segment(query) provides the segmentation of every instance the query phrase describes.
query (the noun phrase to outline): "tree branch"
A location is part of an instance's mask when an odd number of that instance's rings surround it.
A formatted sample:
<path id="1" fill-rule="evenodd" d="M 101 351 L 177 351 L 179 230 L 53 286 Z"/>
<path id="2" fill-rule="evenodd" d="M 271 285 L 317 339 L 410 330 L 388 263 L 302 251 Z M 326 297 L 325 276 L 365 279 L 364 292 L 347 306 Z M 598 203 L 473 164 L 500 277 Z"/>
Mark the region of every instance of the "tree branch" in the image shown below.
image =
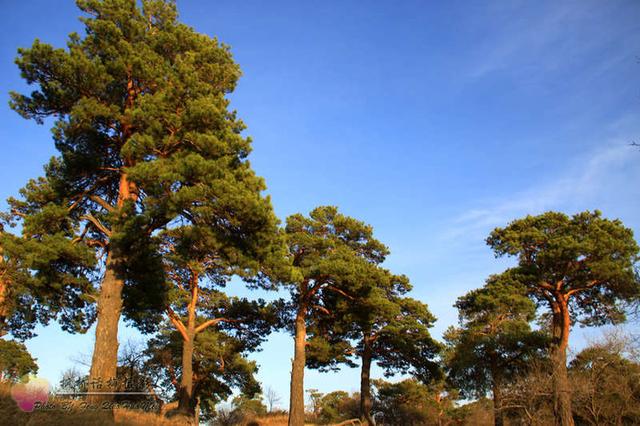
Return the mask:
<path id="1" fill-rule="evenodd" d="M 212 325 L 218 324 L 220 322 L 239 322 L 241 321 L 236 319 L 220 318 L 216 318 L 207 321 L 195 328 L 195 333 L 198 333 L 204 330 L 208 327 Z"/>
<path id="2" fill-rule="evenodd" d="M 26 218 L 26 214 L 25 214 L 21 212 L 16 209 L 12 209 L 11 212 L 12 214 L 22 218 Z"/>
<path id="3" fill-rule="evenodd" d="M 76 243 L 82 240 L 85 236 L 88 231 L 88 226 L 86 223 L 80 235 L 74 238 L 73 238 L 72 242 L 75 243 Z"/>
<path id="4" fill-rule="evenodd" d="M 567 296 L 583 291 L 589 290 L 601 282 L 598 280 L 591 280 L 588 284 L 582 287 L 575 288 L 567 292 Z"/>
<path id="5" fill-rule="evenodd" d="M 98 204 L 106 210 L 110 212 L 114 211 L 114 207 L 111 205 L 105 200 L 99 196 L 95 195 L 91 195 L 89 198 Z"/>
<path id="6" fill-rule="evenodd" d="M 354 297 L 343 291 L 331 285 L 327 285 L 326 288 L 344 296 L 345 297 L 350 300 L 354 300 Z"/>
<path id="7" fill-rule="evenodd" d="M 539 284 L 539 286 L 547 290 L 554 291 L 552 290 L 557 290 L 552 285 L 544 281 L 541 281 Z"/>
<path id="8" fill-rule="evenodd" d="M 171 307 L 168 307 L 167 310 L 168 315 L 170 320 L 178 330 L 181 334 L 183 338 L 185 341 L 189 341 L 189 337 L 186 329 L 184 325 L 177 314 L 175 313 Z"/>
<path id="9" fill-rule="evenodd" d="M 331 312 L 326 308 L 322 306 L 318 305 L 312 305 L 312 307 L 321 311 L 328 315 L 331 315 Z"/>
<path id="10" fill-rule="evenodd" d="M 97 229 L 103 233 L 108 237 L 111 237 L 111 230 L 110 230 L 105 226 L 96 218 L 92 215 L 88 214 L 82 217 L 82 218 L 87 220 L 93 224 Z"/>

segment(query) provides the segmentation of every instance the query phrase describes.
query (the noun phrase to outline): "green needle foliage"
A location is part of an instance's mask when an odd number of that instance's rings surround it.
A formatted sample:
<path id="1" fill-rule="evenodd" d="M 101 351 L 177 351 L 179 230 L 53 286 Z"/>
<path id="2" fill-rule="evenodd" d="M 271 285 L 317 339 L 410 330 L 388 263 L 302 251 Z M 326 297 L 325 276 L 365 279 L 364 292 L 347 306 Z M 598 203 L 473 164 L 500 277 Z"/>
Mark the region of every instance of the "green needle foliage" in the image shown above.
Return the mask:
<path id="1" fill-rule="evenodd" d="M 319 318 L 312 327 L 313 337 L 310 341 L 308 366 L 321 369 L 336 368 L 341 362 L 354 367 L 353 357 L 359 358 L 361 367 L 360 400 L 360 418 L 370 424 L 375 424 L 371 413 L 372 409 L 370 374 L 371 365 L 375 363 L 382 368 L 386 377 L 397 373 L 410 374 L 426 383 L 440 377 L 440 371 L 435 359 L 440 350 L 440 345 L 432 339 L 429 330 L 436 320 L 423 302 L 404 296 L 412 288 L 406 276 L 392 274 L 375 263 L 364 269 L 358 278 L 363 289 L 352 299 L 332 298 L 326 310 L 331 314 Z"/>
<path id="2" fill-rule="evenodd" d="M 209 328 L 198 334 L 194 344 L 192 376 L 193 380 L 193 397 L 205 420 L 215 414 L 216 405 L 226 400 L 236 391 L 252 396 L 260 392 L 260 386 L 254 375 L 259 371 L 256 363 L 247 359 L 244 355 L 256 349 L 256 342 L 238 338 L 224 331 L 213 328 Z M 169 325 L 165 324 L 167 328 L 149 341 L 145 353 L 148 357 L 145 366 L 151 377 L 156 379 L 155 386 L 167 400 L 179 400 L 182 387 L 181 383 L 184 339 L 178 331 L 169 331 Z"/>
<path id="3" fill-rule="evenodd" d="M 22 237 L 3 231 L 0 223 L 0 336 L 9 333 L 20 340 L 34 337 L 34 327 L 39 323 L 45 325 L 52 319 L 57 318 L 64 330 L 71 332 L 84 331 L 91 325 L 96 313 L 91 309 L 94 299 L 94 290 L 92 284 L 92 275 L 96 264 L 96 260 L 93 249 L 82 243 L 75 244 L 70 240 L 73 234 L 68 221 L 57 221 L 53 205 L 32 215 L 25 215 L 25 219 L 22 223 Z M 29 211 L 27 198 L 23 211 Z M 5 216 L 9 226 L 13 222 Z"/>
<path id="4" fill-rule="evenodd" d="M 312 395 L 314 403 L 314 410 L 317 420 L 321 424 L 334 424 L 344 422 L 358 417 L 359 413 L 357 394 L 351 395 L 344 391 L 334 391 L 325 395 L 315 392 Z"/>
<path id="5" fill-rule="evenodd" d="M 294 356 L 291 381 L 291 394 L 289 424 L 299 426 L 304 425 L 304 369 L 306 362 L 305 348 L 307 344 L 307 324 L 317 317 L 330 314 L 327 307 L 333 304 L 332 299 L 340 297 L 352 300 L 356 298 L 357 293 L 364 290 L 362 276 L 370 270 L 371 265 L 382 261 L 387 252 L 387 248 L 373 237 L 373 229 L 362 222 L 339 213 L 336 207 L 322 206 L 313 210 L 308 217 L 298 214 L 288 217 L 285 232 L 285 238 L 293 271 L 291 280 L 284 283 L 291 291 L 292 298 L 291 306 L 293 329 L 295 337 Z"/>
<path id="6" fill-rule="evenodd" d="M 462 424 L 464 413 L 455 407 L 456 393 L 447 391 L 442 381 L 437 381 L 428 385 L 414 378 L 410 378 L 394 383 L 387 382 L 383 380 L 373 380 L 376 388 L 376 410 L 381 424 L 397 426 L 443 425 L 452 424 Z"/>
<path id="7" fill-rule="evenodd" d="M 22 225 L 25 238 L 12 241 L 25 247 L 4 251 L 16 259 L 13 265 L 35 271 L 40 280 L 31 289 L 33 298 L 50 287 L 58 289 L 49 312 L 63 312 L 69 321 L 85 326 L 90 317 L 71 313 L 86 307 L 83 295 L 91 295 L 91 287 L 99 287 L 95 346 L 90 378 L 106 381 L 115 376 L 117 357 L 117 329 L 121 310 L 132 320 L 149 325 L 137 315 L 144 299 L 148 310 L 162 311 L 167 294 L 156 231 L 196 216 L 215 229 L 220 251 L 243 262 L 259 255 L 251 241 L 255 236 L 272 233 L 275 223 L 269 199 L 260 196 L 265 187 L 263 180 L 255 175 L 247 159 L 252 142 L 241 134 L 245 127 L 230 108 L 226 95 L 234 89 L 241 73 L 227 46 L 178 22 L 175 3 L 161 0 L 78 0 L 86 33 L 70 35 L 66 48 L 55 48 L 37 39 L 30 48 L 20 49 L 16 62 L 25 81 L 35 88 L 29 95 L 11 93 L 11 107 L 24 117 L 42 124 L 47 117 L 53 118 L 53 137 L 59 153 L 45 169 L 45 177 L 28 183 L 20 200 L 9 200 L 14 219 Z M 34 251 L 48 255 L 56 267 L 54 271 L 26 255 Z M 77 295 L 68 304 L 66 295 Z M 64 306 L 55 305 L 64 299 Z"/>
<path id="8" fill-rule="evenodd" d="M 510 223 L 507 227 L 495 229 L 486 241 L 498 256 L 508 255 L 518 257 L 518 266 L 511 271 L 526 288 L 529 294 L 534 300 L 550 309 L 552 317 L 551 329 L 554 367 L 554 413 L 558 423 L 564 426 L 573 424 L 570 393 L 566 367 L 566 353 L 571 325 L 576 322 L 587 325 L 600 325 L 625 321 L 624 307 L 627 303 L 638 299 L 640 295 L 640 285 L 635 270 L 639 249 L 632 232 L 618 220 L 604 219 L 599 211 L 592 212 L 586 211 L 570 217 L 560 213 L 550 212 L 537 216 L 528 216 Z"/>
<path id="9" fill-rule="evenodd" d="M 38 368 L 35 360 L 28 351 L 25 345 L 19 342 L 0 339 L 0 381 L 5 381 L 16 382 L 23 376 L 27 374 L 37 374 Z"/>
<path id="10" fill-rule="evenodd" d="M 276 222 L 272 215 L 266 217 L 272 221 L 264 223 L 258 222 L 252 230 L 253 220 L 260 216 L 250 215 L 242 222 L 246 202 L 237 208 L 231 205 L 226 209 L 237 214 L 235 227 L 230 227 L 228 223 L 215 221 L 220 217 L 212 206 L 205 203 L 189 211 L 188 218 L 159 233 L 163 264 L 171 289 L 164 309 L 171 323 L 183 338 L 182 370 L 179 409 L 187 414 L 192 415 L 195 409 L 195 396 L 193 392 L 192 363 L 195 339 L 210 327 L 231 327 L 239 333 L 238 338 L 245 339 L 257 345 L 277 322 L 276 310 L 273 305 L 267 306 L 264 301 L 250 302 L 245 299 L 230 298 L 219 289 L 225 286 L 233 275 L 238 275 L 257 285 L 267 283 L 259 277 L 262 271 L 260 260 L 270 259 L 272 243 L 277 242 Z M 139 309 L 153 321 L 153 315 L 149 315 L 147 310 Z"/>
<path id="11" fill-rule="evenodd" d="M 504 425 L 501 398 L 503 387 L 515 378 L 525 373 L 529 363 L 534 359 L 543 357 L 548 339 L 546 333 L 532 330 L 529 323 L 535 319 L 536 307 L 535 303 L 527 297 L 526 288 L 516 281 L 508 271 L 502 274 L 491 276 L 484 287 L 474 290 L 459 298 L 454 306 L 459 310 L 460 328 L 449 328 L 444 336 L 447 346 L 445 353 L 445 361 L 449 382 L 462 392 L 462 396 L 469 398 L 483 398 L 490 390 L 493 395 L 495 426 Z"/>

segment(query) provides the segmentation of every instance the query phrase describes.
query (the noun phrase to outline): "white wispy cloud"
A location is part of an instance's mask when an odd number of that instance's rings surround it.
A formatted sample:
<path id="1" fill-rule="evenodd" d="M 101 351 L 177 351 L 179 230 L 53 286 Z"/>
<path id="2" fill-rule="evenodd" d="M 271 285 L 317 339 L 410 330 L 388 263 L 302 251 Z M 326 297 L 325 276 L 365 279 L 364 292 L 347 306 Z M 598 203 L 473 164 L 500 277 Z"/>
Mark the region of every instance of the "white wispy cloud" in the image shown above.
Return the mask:
<path id="1" fill-rule="evenodd" d="M 590 74 L 600 73 L 631 54 L 626 46 L 614 40 L 615 32 L 598 32 L 598 37 L 592 37 L 593 31 L 612 24 L 609 12 L 615 5 L 594 1 L 583 1 L 537 2 L 534 8 L 531 2 L 500 2 L 491 10 L 489 22 L 493 24 L 491 28 L 484 28 L 488 33 L 476 52 L 475 57 L 468 69 L 468 76 L 473 79 L 483 77 L 494 72 L 508 69 L 520 71 L 518 76 L 534 78 L 565 67 L 577 58 L 588 57 L 590 52 L 606 50 L 606 57 L 600 54 L 598 62 L 589 65 L 590 71 L 580 78 L 588 78 Z M 629 43 L 637 42 L 637 33 L 629 33 Z"/>
<path id="2" fill-rule="evenodd" d="M 572 213 L 571 209 L 608 209 L 614 202 L 619 208 L 623 208 L 627 201 L 633 199 L 640 195 L 640 189 L 637 184 L 640 177 L 640 152 L 629 146 L 629 139 L 617 138 L 608 143 L 568 162 L 564 170 L 549 170 L 544 172 L 552 177 L 543 183 L 535 183 L 519 192 L 502 199 L 480 201 L 477 206 L 455 217 L 441 235 L 442 240 L 459 240 L 462 236 L 475 238 L 479 233 L 486 237 L 487 231 L 497 226 L 504 226 L 510 221 L 528 214 L 538 214 L 548 210 L 558 210 Z"/>
<path id="3" fill-rule="evenodd" d="M 456 321 L 456 313 L 451 307 L 457 297 L 480 285 L 487 276 L 505 269 L 512 260 L 508 259 L 495 259 L 484 241 L 493 228 L 507 225 L 512 220 L 531 214 L 537 214 L 550 210 L 560 211 L 571 214 L 588 209 L 601 209 L 606 217 L 621 218 L 626 225 L 640 231 L 640 150 L 632 148 L 626 138 L 617 138 L 572 159 L 567 159 L 567 165 L 561 170 L 545 170 L 546 180 L 535 182 L 533 177 L 530 185 L 517 192 L 498 198 L 470 201 L 468 210 L 442 223 L 441 230 L 437 235 L 433 235 L 427 247 L 413 255 L 413 261 L 422 263 L 426 270 L 425 281 L 433 284 L 416 287 L 415 294 L 427 301 L 439 320 L 434 330 L 436 336 Z M 457 259 L 453 264 L 449 259 Z"/>

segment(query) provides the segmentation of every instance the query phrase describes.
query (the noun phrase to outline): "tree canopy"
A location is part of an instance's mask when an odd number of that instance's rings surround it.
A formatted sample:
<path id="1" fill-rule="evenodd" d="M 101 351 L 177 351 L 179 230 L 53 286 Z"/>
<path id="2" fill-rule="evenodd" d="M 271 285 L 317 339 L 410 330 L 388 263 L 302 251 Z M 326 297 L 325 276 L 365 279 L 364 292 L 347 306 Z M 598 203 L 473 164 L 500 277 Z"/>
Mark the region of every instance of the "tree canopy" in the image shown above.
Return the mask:
<path id="1" fill-rule="evenodd" d="M 19 342 L 0 339 L 0 381 L 16 381 L 26 374 L 36 374 L 38 370 L 37 362 L 31 355 L 24 344 Z"/>
<path id="2" fill-rule="evenodd" d="M 199 334 L 194 343 L 192 365 L 193 395 L 205 417 L 213 416 L 217 405 L 231 396 L 236 391 L 252 396 L 260 392 L 260 385 L 255 376 L 258 368 L 255 362 L 247 359 L 245 355 L 256 349 L 255 345 L 221 330 L 210 328 Z M 166 330 L 149 340 L 145 351 L 147 356 L 146 367 L 153 377 L 158 378 L 157 386 L 167 400 L 180 400 L 183 357 L 183 339 L 177 331 Z"/>
<path id="3" fill-rule="evenodd" d="M 526 288 L 514 279 L 510 270 L 502 274 L 490 276 L 484 287 L 469 292 L 458 299 L 455 305 L 459 312 L 460 328 L 450 327 L 444 335 L 447 346 L 444 359 L 449 382 L 466 397 L 483 398 L 490 391 L 493 395 L 495 425 L 504 425 L 501 398 L 504 386 L 517 377 L 525 373 L 532 360 L 544 357 L 548 339 L 546 332 L 531 330 L 530 323 L 534 320 L 536 311 L 535 303 L 527 297 Z"/>
<path id="4" fill-rule="evenodd" d="M 441 347 L 431 336 L 429 332 L 435 321 L 426 304 L 405 295 L 412 288 L 406 276 L 393 274 L 375 262 L 366 267 L 358 278 L 360 289 L 352 298 L 335 297 L 325 300 L 326 315 L 316 318 L 310 329 L 312 336 L 308 348 L 308 365 L 323 370 L 336 368 L 342 363 L 355 367 L 354 358 L 359 358 L 361 366 L 360 405 L 360 417 L 370 424 L 375 424 L 371 412 L 372 408 L 370 374 L 372 363 L 380 366 L 387 377 L 397 373 L 410 374 L 426 383 L 441 376 L 436 359 Z"/>
<path id="5" fill-rule="evenodd" d="M 531 295 L 541 304 L 552 306 L 559 303 L 559 296 L 567 297 L 571 320 L 586 325 L 603 325 L 609 323 L 619 323 L 625 319 L 625 302 L 637 299 L 640 295 L 640 287 L 634 267 L 638 259 L 639 248 L 633 237 L 633 232 L 619 221 L 603 218 L 600 211 L 586 211 L 570 217 L 562 213 L 550 212 L 537 216 L 530 216 L 511 222 L 507 227 L 494 230 L 486 242 L 498 256 L 516 256 L 518 261 L 517 273 L 521 282 L 527 287 Z"/>
<path id="6" fill-rule="evenodd" d="M 530 216 L 514 221 L 504 228 L 497 228 L 489 236 L 487 243 L 498 256 L 508 255 L 517 257 L 518 266 L 510 271 L 527 289 L 530 295 L 540 304 L 545 305 L 552 311 L 552 343 L 554 351 L 554 412 L 558 422 L 564 426 L 573 424 L 569 386 L 566 369 L 566 354 L 571 324 L 577 322 L 587 325 L 600 325 L 608 323 L 619 323 L 625 319 L 625 307 L 627 302 L 637 300 L 640 295 L 640 285 L 635 269 L 639 248 L 633 237 L 633 232 L 617 220 L 604 219 L 599 211 L 586 211 L 570 217 L 562 213 L 549 212 L 536 216 Z"/>
<path id="7" fill-rule="evenodd" d="M 11 250 L 27 268 L 38 271 L 45 284 L 35 290 L 56 287 L 77 296 L 78 302 L 65 300 L 64 313 L 85 308 L 86 287 L 99 287 L 95 355 L 91 375 L 106 380 L 115 374 L 117 354 L 117 330 L 120 311 L 136 323 L 141 300 L 152 297 L 145 309 L 162 309 L 166 287 L 154 232 L 198 216 L 211 227 L 223 255 L 234 246 L 234 260 L 259 262 L 257 250 L 268 249 L 262 237 L 274 233 L 276 222 L 269 199 L 262 196 L 264 181 L 255 175 L 247 158 L 251 150 L 251 140 L 241 134 L 245 126 L 229 108 L 227 96 L 235 87 L 241 73 L 227 46 L 179 22 L 174 2 L 159 0 L 77 0 L 85 27 L 84 35 L 71 33 L 66 48 L 55 48 L 37 39 L 30 48 L 19 49 L 16 62 L 26 82 L 35 88 L 30 94 L 11 93 L 11 107 L 24 117 L 42 123 L 46 117 L 54 117 L 53 136 L 59 154 L 45 167 L 45 177 L 30 182 L 24 189 L 21 200 L 9 199 L 10 209 L 15 220 L 21 223 L 25 239 L 16 239 L 12 243 L 34 246 Z M 24 254 L 32 251 L 47 253 L 53 262 L 42 265 Z M 86 315 L 72 321 L 90 323 L 92 318 Z"/>
<path id="8" fill-rule="evenodd" d="M 339 213 L 335 206 L 321 206 L 311 211 L 308 218 L 298 213 L 287 218 L 284 236 L 288 250 L 288 259 L 292 268 L 291 281 L 282 283 L 291 291 L 291 306 L 293 331 L 295 336 L 294 355 L 291 384 L 290 425 L 301 426 L 304 422 L 304 395 L 303 380 L 306 361 L 307 325 L 310 317 L 330 314 L 329 309 L 334 298 L 341 297 L 353 300 L 359 292 L 367 291 L 366 286 L 362 279 L 370 270 L 370 265 L 382 261 L 388 252 L 387 248 L 373 237 L 373 229 L 365 223 Z"/>
<path id="9" fill-rule="evenodd" d="M 569 365 L 569 372 L 572 385 L 574 389 L 573 401 L 575 406 L 574 412 L 578 421 L 585 424 L 595 425 L 604 424 L 637 424 L 640 420 L 640 360 L 637 356 L 638 347 L 633 348 L 636 352 L 635 357 L 627 353 L 629 344 L 624 337 L 615 335 L 590 345 L 578 353 Z"/>

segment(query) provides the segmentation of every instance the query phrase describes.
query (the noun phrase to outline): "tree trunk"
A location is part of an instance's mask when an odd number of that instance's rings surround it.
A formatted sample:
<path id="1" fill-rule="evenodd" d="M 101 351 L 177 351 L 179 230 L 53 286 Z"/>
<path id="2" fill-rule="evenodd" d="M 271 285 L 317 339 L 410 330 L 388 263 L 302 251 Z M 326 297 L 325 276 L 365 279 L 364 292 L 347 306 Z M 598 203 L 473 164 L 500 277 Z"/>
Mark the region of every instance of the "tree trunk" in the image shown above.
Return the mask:
<path id="1" fill-rule="evenodd" d="M 193 365 L 192 367 L 194 346 L 193 334 L 190 333 L 190 340 L 183 341 L 182 362 L 182 373 L 179 396 L 179 401 L 178 410 L 186 414 L 191 415 L 195 414 L 194 408 L 193 387 Z"/>
<path id="2" fill-rule="evenodd" d="M 6 296 L 8 289 L 9 282 L 8 281 L 8 272 L 6 269 L 3 251 L 2 247 L 0 245 L 0 337 L 1 337 L 8 333 L 7 326 L 6 327 L 8 309 L 7 308 L 6 300 Z M 0 234 L 2 231 L 2 225 L 0 225 Z"/>
<path id="3" fill-rule="evenodd" d="M 363 424 L 367 424 L 370 426 L 375 426 L 375 420 L 371 414 L 372 408 L 370 377 L 370 372 L 372 360 L 372 346 L 371 337 L 365 335 L 363 339 L 362 365 L 361 370 L 360 393 L 360 417 Z"/>
<path id="4" fill-rule="evenodd" d="M 124 284 L 123 280 L 118 277 L 115 268 L 114 260 L 109 252 L 107 256 L 105 275 L 102 282 L 97 307 L 97 317 L 96 334 L 88 385 L 88 392 L 116 392 L 117 382 L 118 326 L 123 304 L 122 295 Z M 119 190 L 117 202 L 117 207 L 121 208 L 127 200 L 137 200 L 138 192 L 136 185 L 128 180 L 126 173 L 122 173 L 120 177 Z M 89 394 L 87 400 L 92 403 L 113 400 L 114 394 Z"/>
<path id="5" fill-rule="evenodd" d="M 492 387 L 493 398 L 494 414 L 494 426 L 504 426 L 504 419 L 502 409 L 502 402 L 501 385 L 498 380 L 497 381 L 494 377 Z"/>
<path id="6" fill-rule="evenodd" d="M 298 310 L 295 322 L 294 357 L 292 364 L 290 391 L 290 405 L 288 426 L 304 426 L 305 415 L 304 406 L 304 370 L 306 362 L 305 345 L 306 347 L 306 321 L 305 323 L 306 310 L 306 306 L 301 306 Z"/>
<path id="7" fill-rule="evenodd" d="M 200 398 L 198 397 L 196 398 L 195 409 L 195 418 L 194 425 L 200 425 L 199 417 L 200 411 Z"/>
<path id="8" fill-rule="evenodd" d="M 188 312 L 187 325 L 187 338 L 183 340 L 182 367 L 182 373 L 179 397 L 179 403 L 178 410 L 183 413 L 191 416 L 195 416 L 195 399 L 193 393 L 193 362 L 194 342 L 196 333 L 195 330 L 195 312 L 198 296 L 198 274 L 193 270 L 190 283 L 191 299 L 187 308 Z"/>
<path id="9" fill-rule="evenodd" d="M 561 426 L 574 426 L 572 414 L 571 399 L 571 393 L 568 379 L 566 363 L 566 349 L 556 348 L 552 356 L 554 365 L 553 373 L 554 395 L 554 413 L 556 420 L 556 425 Z"/>
<path id="10" fill-rule="evenodd" d="M 557 304 L 553 309 L 553 346 L 552 350 L 554 413 L 555 421 L 557 426 L 574 426 L 571 403 L 571 392 L 568 378 L 566 362 L 566 354 L 570 329 L 570 319 L 567 300 L 567 297 L 563 295 L 557 295 Z"/>
<path id="11" fill-rule="evenodd" d="M 442 426 L 442 419 L 444 412 L 441 407 L 442 397 L 442 396 L 439 392 L 435 395 L 434 399 L 438 408 L 438 426 Z"/>
<path id="12" fill-rule="evenodd" d="M 88 385 L 89 394 L 87 400 L 91 403 L 97 403 L 112 400 L 115 395 L 107 393 L 117 391 L 118 325 L 122 308 L 122 292 L 124 283 L 116 274 L 111 254 L 107 254 L 107 258 L 105 275 L 102 282 L 97 307 L 97 317 L 96 334 Z"/>

